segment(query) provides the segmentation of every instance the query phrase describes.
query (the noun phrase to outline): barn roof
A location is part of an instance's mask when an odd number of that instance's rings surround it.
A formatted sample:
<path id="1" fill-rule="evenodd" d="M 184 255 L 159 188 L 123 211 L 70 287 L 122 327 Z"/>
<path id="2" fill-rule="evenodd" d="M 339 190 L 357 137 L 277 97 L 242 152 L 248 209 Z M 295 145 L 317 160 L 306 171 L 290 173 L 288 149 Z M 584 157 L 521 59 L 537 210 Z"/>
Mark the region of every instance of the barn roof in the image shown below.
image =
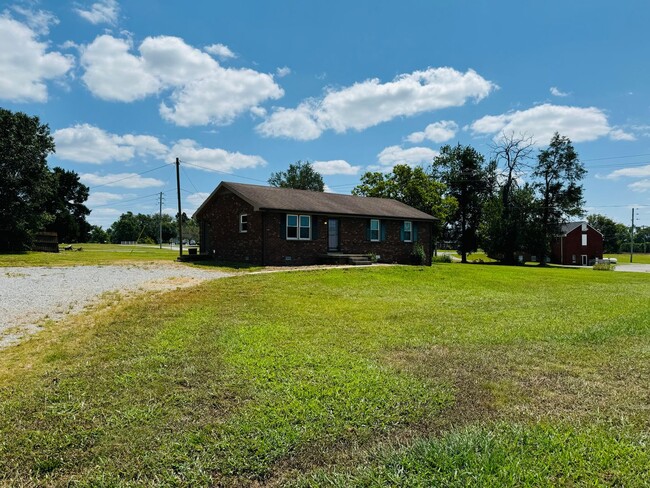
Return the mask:
<path id="1" fill-rule="evenodd" d="M 222 182 L 203 203 L 197 210 L 194 215 L 199 215 L 206 204 L 219 192 L 231 192 L 253 206 L 255 211 L 300 212 L 317 214 L 340 215 L 432 221 L 437 220 L 435 217 L 393 199 L 355 196 L 304 190 L 289 189 L 228 182 Z"/>
<path id="2" fill-rule="evenodd" d="M 562 224 L 561 229 L 561 235 L 564 236 L 568 235 L 568 234 L 584 224 L 586 224 L 594 230 L 602 234 L 599 230 L 590 225 L 585 221 L 578 221 L 576 222 L 569 222 Z"/>

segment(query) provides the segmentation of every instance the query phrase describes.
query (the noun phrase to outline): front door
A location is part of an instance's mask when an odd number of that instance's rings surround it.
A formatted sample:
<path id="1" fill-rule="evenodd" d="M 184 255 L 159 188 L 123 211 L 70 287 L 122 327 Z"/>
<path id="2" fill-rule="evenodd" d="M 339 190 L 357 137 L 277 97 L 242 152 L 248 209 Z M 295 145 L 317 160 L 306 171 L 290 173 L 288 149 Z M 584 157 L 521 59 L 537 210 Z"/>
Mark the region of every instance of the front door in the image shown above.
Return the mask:
<path id="1" fill-rule="evenodd" d="M 328 221 L 328 251 L 339 251 L 339 220 L 335 218 L 330 218 Z"/>
<path id="2" fill-rule="evenodd" d="M 588 264 L 588 256 L 586 255 L 582 255 L 581 257 L 582 265 L 585 266 Z"/>

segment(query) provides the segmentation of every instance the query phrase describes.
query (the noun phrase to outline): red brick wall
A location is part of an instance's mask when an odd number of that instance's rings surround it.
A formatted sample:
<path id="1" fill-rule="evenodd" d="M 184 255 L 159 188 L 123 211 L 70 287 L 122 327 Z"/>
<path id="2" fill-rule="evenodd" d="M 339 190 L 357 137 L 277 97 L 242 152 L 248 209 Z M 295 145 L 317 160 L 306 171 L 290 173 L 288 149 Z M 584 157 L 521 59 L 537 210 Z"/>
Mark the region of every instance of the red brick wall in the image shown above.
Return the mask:
<path id="1" fill-rule="evenodd" d="M 248 262 L 258 264 L 262 262 L 262 241 L 261 237 L 262 217 L 260 212 L 253 212 L 252 206 L 233 194 L 229 194 L 225 192 L 214 196 L 201 212 L 199 219 L 201 225 L 206 227 L 202 235 L 200 245 L 202 254 L 210 254 L 219 260 L 234 262 Z M 248 214 L 248 232 L 242 234 L 239 230 L 239 218 L 241 214 Z"/>
<path id="2" fill-rule="evenodd" d="M 552 262 L 561 264 L 572 265 L 582 265 L 581 255 L 587 255 L 588 262 L 594 259 L 603 257 L 603 238 L 601 234 L 591 227 L 587 225 L 587 246 L 582 246 L 582 236 L 583 232 L 581 226 L 579 226 L 564 237 L 555 241 L 552 247 Z M 563 242 L 564 252 L 562 257 L 562 251 L 560 247 L 561 239 Z M 575 255 L 575 261 L 572 260 Z"/>
<path id="3" fill-rule="evenodd" d="M 327 254 L 328 248 L 328 216 L 320 215 L 312 215 L 312 240 L 288 240 L 284 238 L 286 213 L 254 212 L 252 207 L 235 195 L 225 192 L 214 196 L 202 210 L 198 218 L 203 230 L 201 238 L 201 253 L 213 255 L 218 260 L 270 265 L 307 265 L 320 263 L 320 256 Z M 382 262 L 410 263 L 414 243 L 400 241 L 401 220 L 381 220 L 381 225 L 385 227 L 384 240 L 380 242 L 370 242 L 366 236 L 370 218 L 337 217 L 339 221 L 340 253 L 359 254 L 373 253 L 379 256 Z M 425 222 L 413 222 L 417 227 L 417 240 L 423 244 L 429 265 L 432 253 L 430 234 L 432 224 Z M 239 233 L 239 216 L 244 213 L 248 215 L 248 233 Z M 264 228 L 264 240 L 261 236 Z"/>

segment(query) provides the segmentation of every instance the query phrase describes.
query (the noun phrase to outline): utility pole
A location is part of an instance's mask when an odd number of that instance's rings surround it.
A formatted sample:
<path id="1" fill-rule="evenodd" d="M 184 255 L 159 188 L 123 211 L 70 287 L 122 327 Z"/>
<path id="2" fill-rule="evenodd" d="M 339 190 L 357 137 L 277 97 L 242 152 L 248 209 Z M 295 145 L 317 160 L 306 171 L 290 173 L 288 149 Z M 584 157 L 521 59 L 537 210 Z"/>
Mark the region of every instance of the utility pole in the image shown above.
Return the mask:
<path id="1" fill-rule="evenodd" d="M 636 209 L 632 208 L 632 220 L 631 224 L 630 243 L 630 263 L 633 263 L 634 241 L 634 230 L 635 224 L 634 226 L 635 210 Z"/>
<path id="2" fill-rule="evenodd" d="M 179 158 L 176 158 L 175 164 L 176 166 L 177 191 L 178 209 L 178 224 L 179 246 L 179 259 L 182 259 L 183 242 L 182 233 L 182 214 L 181 207 L 180 184 L 180 163 Z"/>
<path id="3" fill-rule="evenodd" d="M 163 196 L 163 192 L 160 192 L 159 197 L 159 248 L 162 249 L 162 210 Z"/>

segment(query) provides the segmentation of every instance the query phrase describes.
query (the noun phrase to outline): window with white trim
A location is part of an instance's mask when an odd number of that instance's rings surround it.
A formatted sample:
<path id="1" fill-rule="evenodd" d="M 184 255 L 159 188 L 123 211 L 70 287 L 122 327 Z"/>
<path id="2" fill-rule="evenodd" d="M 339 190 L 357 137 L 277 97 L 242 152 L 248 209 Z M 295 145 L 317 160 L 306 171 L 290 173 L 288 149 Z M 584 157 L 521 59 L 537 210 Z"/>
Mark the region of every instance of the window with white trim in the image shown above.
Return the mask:
<path id="1" fill-rule="evenodd" d="M 403 238 L 404 242 L 412 242 L 413 238 L 412 226 L 412 222 L 410 221 L 404 221 L 403 228 Z"/>
<path id="2" fill-rule="evenodd" d="M 582 234 L 582 246 L 587 246 L 587 234 Z"/>
<path id="3" fill-rule="evenodd" d="M 239 220 L 239 229 L 240 233 L 246 233 L 248 230 L 248 215 L 246 214 L 241 214 Z"/>
<path id="4" fill-rule="evenodd" d="M 370 241 L 374 241 L 376 242 L 380 241 L 380 221 L 377 219 L 371 219 L 370 222 Z"/>
<path id="5" fill-rule="evenodd" d="M 288 214 L 286 217 L 286 238 L 289 240 L 311 240 L 311 216 L 307 215 L 300 215 Z"/>

